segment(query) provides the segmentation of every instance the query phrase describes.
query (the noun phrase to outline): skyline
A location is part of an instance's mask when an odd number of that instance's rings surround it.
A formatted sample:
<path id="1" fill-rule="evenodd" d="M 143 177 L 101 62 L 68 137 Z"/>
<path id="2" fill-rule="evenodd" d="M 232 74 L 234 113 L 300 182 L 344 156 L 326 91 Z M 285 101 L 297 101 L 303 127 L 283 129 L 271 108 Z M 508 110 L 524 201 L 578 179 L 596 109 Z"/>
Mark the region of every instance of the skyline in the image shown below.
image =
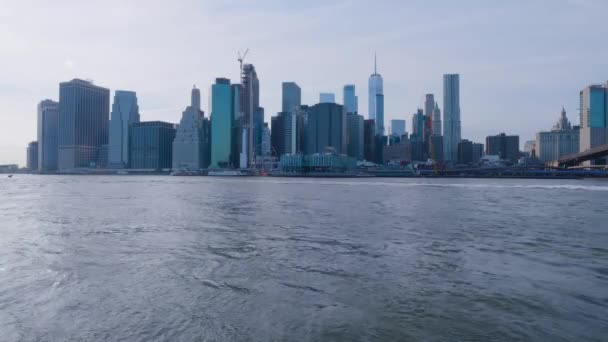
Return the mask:
<path id="1" fill-rule="evenodd" d="M 563 105 L 574 125 L 578 123 L 578 91 L 590 84 L 605 83 L 608 78 L 608 46 L 599 44 L 589 49 L 588 44 L 605 36 L 605 29 L 599 20 L 608 8 L 608 4 L 600 1 L 562 1 L 548 8 L 538 1 L 522 4 L 493 4 L 492 9 L 480 2 L 470 1 L 457 7 L 447 2 L 435 7 L 421 3 L 416 5 L 387 1 L 376 5 L 377 17 L 361 17 L 367 7 L 356 1 L 341 1 L 329 4 L 314 1 L 309 4 L 282 4 L 276 1 L 246 4 L 181 3 L 173 6 L 151 5 L 141 9 L 141 3 L 100 2 L 83 4 L 68 1 L 55 4 L 9 2 L 0 14 L 0 35 L 5 43 L 0 49 L 7 63 L 0 64 L 0 100 L 5 108 L 0 113 L 0 164 L 25 164 L 25 146 L 36 139 L 36 105 L 44 99 L 58 100 L 59 83 L 76 78 L 93 79 L 96 85 L 116 90 L 137 91 L 142 121 L 160 120 L 178 123 L 183 109 L 189 102 L 189 91 L 194 83 L 201 89 L 202 108 L 208 118 L 211 86 L 219 76 L 238 82 L 237 50 L 252 49 L 244 62 L 254 64 L 260 80 L 260 105 L 265 108 L 265 122 L 281 110 L 281 82 L 294 81 L 302 88 L 302 104 L 317 104 L 319 92 L 335 92 L 337 102 L 342 103 L 342 89 L 345 84 L 355 84 L 361 110 L 367 108 L 367 78 L 373 73 L 374 51 L 378 56 L 378 73 L 384 77 L 385 125 L 393 119 L 409 120 L 417 108 L 423 108 L 425 94 L 433 93 L 442 110 L 442 74 L 460 73 L 462 138 L 482 143 L 486 136 L 502 132 L 519 135 L 521 144 L 534 138 L 536 132 L 550 129 Z M 81 27 L 83 39 L 73 36 L 71 24 Z M 95 7 L 102 9 L 92 17 L 78 16 Z M 20 16 L 27 15 L 33 23 L 27 26 Z M 136 30 L 124 22 L 131 18 Z M 337 21 L 346 23 L 343 27 L 335 28 Z M 535 16 L 543 13 L 543 22 Z M 361 111 L 366 120 L 370 113 Z"/>

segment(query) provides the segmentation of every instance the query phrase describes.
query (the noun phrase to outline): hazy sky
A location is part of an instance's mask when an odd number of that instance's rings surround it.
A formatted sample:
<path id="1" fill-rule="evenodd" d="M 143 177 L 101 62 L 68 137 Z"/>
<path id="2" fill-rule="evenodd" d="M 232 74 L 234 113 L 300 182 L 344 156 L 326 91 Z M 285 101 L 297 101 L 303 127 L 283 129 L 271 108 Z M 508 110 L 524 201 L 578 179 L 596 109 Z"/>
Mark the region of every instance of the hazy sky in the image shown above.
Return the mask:
<path id="1" fill-rule="evenodd" d="M 442 109 L 442 73 L 461 74 L 461 105 L 462 137 L 483 143 L 486 135 L 502 132 L 519 135 L 522 142 L 533 138 L 536 131 L 551 128 L 563 104 L 571 121 L 577 123 L 578 91 L 586 85 L 608 81 L 608 0 L 417 1 L 297 0 L 133 1 L 62 1 L 0 0 L 0 163 L 24 164 L 26 143 L 36 139 L 36 104 L 44 98 L 58 100 L 58 83 L 75 78 L 93 79 L 96 84 L 112 89 L 135 90 L 138 94 L 142 120 L 179 121 L 183 109 L 189 102 L 190 89 L 194 83 L 202 90 L 203 106 L 208 116 L 208 99 L 210 86 L 216 77 L 238 78 L 237 50 L 251 48 L 246 61 L 255 65 L 260 79 L 262 105 L 266 110 L 266 121 L 281 108 L 281 81 L 295 81 L 302 87 L 304 104 L 316 104 L 319 92 L 335 92 L 338 101 L 342 102 L 342 85 L 354 82 L 359 98 L 359 107 L 367 118 L 367 79 L 373 70 L 373 54 L 377 51 L 379 72 L 384 78 L 386 124 L 396 118 L 406 119 L 409 132 L 412 113 L 423 104 L 425 93 L 434 92 Z"/>

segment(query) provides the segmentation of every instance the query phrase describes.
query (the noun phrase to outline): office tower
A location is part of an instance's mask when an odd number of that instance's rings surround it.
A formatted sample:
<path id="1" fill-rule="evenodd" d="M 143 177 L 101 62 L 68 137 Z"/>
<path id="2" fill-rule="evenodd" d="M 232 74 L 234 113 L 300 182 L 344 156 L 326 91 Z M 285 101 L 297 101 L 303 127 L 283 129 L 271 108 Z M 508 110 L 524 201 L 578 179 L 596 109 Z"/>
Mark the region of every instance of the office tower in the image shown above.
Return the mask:
<path id="1" fill-rule="evenodd" d="M 459 99 L 459 74 L 445 74 L 443 77 L 443 107 L 444 115 L 443 124 L 444 150 L 445 160 L 449 162 L 453 162 L 457 161 L 457 145 L 461 138 L 460 104 Z"/>
<path id="2" fill-rule="evenodd" d="M 271 155 L 280 158 L 284 153 L 284 130 L 283 126 L 284 120 L 284 116 L 281 115 L 282 111 L 275 116 L 271 118 Z"/>
<path id="3" fill-rule="evenodd" d="M 394 119 L 392 120 L 391 121 L 391 135 L 396 137 L 400 137 L 404 135 L 406 131 L 406 120 Z"/>
<path id="4" fill-rule="evenodd" d="M 590 85 L 579 92 L 580 105 L 580 142 L 579 151 L 583 152 L 595 147 L 608 143 L 608 81 L 604 85 Z M 598 164 L 605 163 L 605 160 L 597 160 L 584 163 L 586 164 Z"/>
<path id="5" fill-rule="evenodd" d="M 38 143 L 37 141 L 33 141 L 28 144 L 27 148 L 27 152 L 26 167 L 28 171 L 33 172 L 38 170 Z"/>
<path id="6" fill-rule="evenodd" d="M 283 139 L 282 146 L 282 154 L 294 154 L 298 152 L 297 137 L 297 111 L 293 112 L 282 112 L 278 114 L 282 117 L 282 131 L 281 135 Z"/>
<path id="7" fill-rule="evenodd" d="M 263 129 L 262 142 L 262 156 L 270 156 L 271 154 L 271 132 L 269 126 L 268 128 L 268 123 L 264 123 Z"/>
<path id="8" fill-rule="evenodd" d="M 98 155 L 102 146 L 108 143 L 109 106 L 110 98 L 110 93 L 109 89 L 97 86 L 90 82 L 78 79 L 74 79 L 68 82 L 60 82 L 59 109 L 58 150 L 58 170 L 65 170 L 86 167 L 93 167 L 97 166 Z"/>
<path id="9" fill-rule="evenodd" d="M 305 129 L 306 143 L 305 150 L 305 154 L 325 153 L 329 147 L 338 154 L 342 154 L 346 152 L 346 139 L 345 114 L 343 110 L 343 106 L 335 103 L 321 103 L 307 108 L 306 114 L 307 118 Z"/>
<path id="10" fill-rule="evenodd" d="M 252 64 L 244 64 L 242 69 L 241 82 L 242 86 L 241 93 L 241 100 L 240 109 L 241 109 L 240 122 L 239 163 L 239 167 L 244 169 L 249 167 L 254 159 L 255 149 L 255 123 L 256 111 L 259 116 L 259 80 L 255 68 Z"/>
<path id="11" fill-rule="evenodd" d="M 208 151 L 209 145 L 209 123 L 204 117 L 204 113 L 200 108 L 200 90 L 194 86 L 191 93 L 191 104 L 183 111 L 181 120 L 176 132 L 175 138 L 172 146 L 173 150 L 172 155 L 172 168 L 175 170 L 190 171 L 197 171 L 206 167 L 209 159 Z"/>
<path id="12" fill-rule="evenodd" d="M 500 133 L 499 135 L 491 136 L 486 136 L 486 155 L 497 155 L 503 160 L 507 160 L 513 163 L 517 162 L 520 156 L 519 147 L 519 136 L 515 135 L 511 136 L 507 135 L 504 133 Z"/>
<path id="13" fill-rule="evenodd" d="M 428 157 L 432 160 L 436 162 L 441 162 L 444 160 L 443 143 L 443 136 L 439 135 L 431 135 L 429 142 Z"/>
<path id="14" fill-rule="evenodd" d="M 442 127 L 441 116 L 441 112 L 437 103 L 438 102 L 435 102 L 432 117 L 432 134 L 435 135 L 442 135 Z"/>
<path id="15" fill-rule="evenodd" d="M 435 103 L 434 94 L 426 94 L 425 96 L 424 109 L 424 115 L 428 117 L 432 117 L 434 109 Z"/>
<path id="16" fill-rule="evenodd" d="M 347 114 L 347 152 L 348 156 L 355 158 L 358 160 L 364 160 L 364 119 L 362 115 L 358 115 L 355 111 Z"/>
<path id="17" fill-rule="evenodd" d="M 235 166 L 233 163 L 233 146 L 235 119 L 238 114 L 236 111 L 234 98 L 238 95 L 233 93 L 237 88 L 231 86 L 230 80 L 223 78 L 217 78 L 215 83 L 211 86 L 211 159 L 210 168 L 231 168 Z"/>
<path id="18" fill-rule="evenodd" d="M 136 93 L 131 91 L 116 90 L 113 102 L 109 127 L 108 160 L 109 166 L 113 168 L 121 168 L 128 167 L 129 155 L 129 126 L 140 121 L 140 116 Z"/>
<path id="19" fill-rule="evenodd" d="M 319 103 L 335 103 L 335 94 L 333 93 L 320 93 L 319 99 Z"/>
<path id="20" fill-rule="evenodd" d="M 483 157 L 484 153 L 484 145 L 480 143 L 474 143 L 472 144 L 473 152 L 473 163 L 478 163 L 481 158 Z"/>
<path id="21" fill-rule="evenodd" d="M 364 121 L 364 159 L 370 162 L 374 162 L 376 160 L 375 151 L 376 151 L 375 142 L 376 142 L 375 135 L 376 130 L 375 126 L 375 122 L 372 118 Z"/>
<path id="22" fill-rule="evenodd" d="M 233 111 L 233 127 L 231 141 L 231 159 L 230 163 L 234 169 L 239 167 L 240 157 L 240 145 L 242 131 L 241 122 L 242 117 L 241 100 L 242 91 L 243 89 L 242 84 L 231 84 L 231 99 Z"/>
<path id="23" fill-rule="evenodd" d="M 416 113 L 413 114 L 412 119 L 412 139 L 417 139 L 421 141 L 423 141 L 424 133 L 424 121 L 425 123 L 424 117 L 423 110 L 419 108 Z"/>
<path id="24" fill-rule="evenodd" d="M 38 171 L 43 173 L 57 170 L 58 148 L 58 136 L 59 110 L 59 103 L 48 99 L 42 101 L 38 104 L 37 123 L 38 153 Z"/>
<path id="25" fill-rule="evenodd" d="M 301 88 L 294 82 L 282 82 L 282 112 L 291 112 L 295 111 L 299 109 L 301 105 Z"/>
<path id="26" fill-rule="evenodd" d="M 473 143 L 467 139 L 463 139 L 458 143 L 457 148 L 457 160 L 458 164 L 464 164 L 462 165 L 472 164 L 473 162 Z"/>
<path id="27" fill-rule="evenodd" d="M 130 127 L 129 140 L 130 138 L 129 146 L 130 150 L 129 155 L 129 164 L 132 169 L 152 169 L 156 170 L 169 169 L 172 167 L 173 142 L 176 134 L 175 124 L 159 121 L 151 121 L 149 122 L 141 122 L 133 123 Z"/>
<path id="28" fill-rule="evenodd" d="M 264 116 L 264 108 L 258 106 L 254 112 L 254 127 L 253 131 L 254 137 L 254 156 L 262 155 L 262 142 L 263 138 Z"/>
<path id="29" fill-rule="evenodd" d="M 377 106 L 376 102 L 377 98 L 377 95 L 383 95 L 383 79 L 381 75 L 377 71 L 377 62 L 375 56 L 374 61 L 374 73 L 369 77 L 368 84 L 368 100 L 369 104 L 368 109 L 369 113 L 369 119 L 375 120 L 377 131 L 379 127 L 384 127 L 383 122 L 379 122 L 377 116 Z"/>
<path id="30" fill-rule="evenodd" d="M 375 103 L 376 107 L 375 114 L 376 120 L 375 118 L 376 126 L 376 135 L 381 136 L 383 136 L 385 132 L 384 125 L 384 95 L 382 94 L 377 94 Z"/>
<path id="31" fill-rule="evenodd" d="M 579 152 L 580 144 L 579 140 L 580 136 L 580 130 L 578 126 L 572 127 L 566 115 L 566 111 L 563 107 L 558 121 L 550 131 L 541 131 L 536 134 L 536 140 L 534 144 L 534 148 L 536 156 L 541 162 L 548 162 L 557 160 L 561 157 Z"/>
<path id="32" fill-rule="evenodd" d="M 355 89 L 355 85 L 350 84 L 352 85 L 345 85 L 343 89 L 343 100 L 346 113 L 358 113 L 358 99 L 356 95 Z"/>

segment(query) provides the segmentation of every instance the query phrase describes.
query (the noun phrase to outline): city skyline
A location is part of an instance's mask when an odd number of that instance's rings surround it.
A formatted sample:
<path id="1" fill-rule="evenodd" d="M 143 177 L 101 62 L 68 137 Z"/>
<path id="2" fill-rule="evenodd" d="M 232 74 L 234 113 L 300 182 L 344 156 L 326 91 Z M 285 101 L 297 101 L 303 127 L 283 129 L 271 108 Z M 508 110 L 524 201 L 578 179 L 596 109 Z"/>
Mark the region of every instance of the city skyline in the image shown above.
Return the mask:
<path id="1" fill-rule="evenodd" d="M 353 84 L 358 88 L 360 109 L 367 107 L 367 79 L 373 66 L 373 53 L 378 52 L 378 69 L 384 78 L 385 124 L 392 119 L 408 120 L 417 107 L 422 107 L 425 93 L 433 93 L 441 108 L 443 74 L 458 73 L 461 77 L 461 105 L 462 137 L 477 142 L 502 131 L 520 135 L 522 143 L 554 122 L 555 114 L 563 105 L 576 125 L 578 111 L 578 91 L 590 84 L 603 84 L 607 76 L 600 73 L 608 67 L 608 47 L 598 45 L 585 53 L 581 47 L 600 35 L 598 20 L 608 7 L 602 1 L 562 1 L 549 8 L 538 2 L 486 6 L 471 2 L 438 6 L 405 4 L 387 1 L 376 5 L 379 15 L 369 20 L 380 25 L 366 32 L 350 23 L 344 30 L 352 30 L 353 38 L 341 43 L 345 32 L 332 32 L 324 20 L 335 14 L 349 14 L 361 18 L 366 6 L 359 2 L 285 4 L 269 1 L 250 5 L 206 4 L 172 6 L 151 6 L 137 20 L 143 30 L 130 30 L 122 24 L 112 27 L 110 18 L 136 17 L 139 6 L 115 2 L 79 4 L 41 4 L 35 8 L 19 3 L 9 4 L 0 16 L 6 63 L 0 69 L 5 76 L 0 85 L 0 98 L 5 107 L 0 116 L 0 164 L 15 163 L 25 165 L 25 146 L 36 139 L 36 105 L 43 99 L 58 100 L 58 83 L 75 78 L 92 78 L 97 85 L 113 90 L 126 89 L 137 91 L 142 118 L 178 123 L 187 100 L 185 95 L 192 84 L 201 84 L 203 110 L 209 114 L 209 89 L 216 77 L 238 80 L 237 49 L 252 48 L 245 62 L 255 64 L 260 80 L 260 106 L 266 109 L 266 121 L 281 110 L 281 82 L 294 81 L 302 88 L 302 104 L 315 104 L 321 90 L 341 94 L 344 84 Z M 311 33 L 307 24 L 291 25 L 286 32 L 274 33 L 261 22 L 270 16 L 289 23 L 323 12 Z M 66 33 L 70 26 L 60 21 L 51 27 L 45 23 L 58 18 L 81 27 L 84 32 L 107 32 L 80 39 Z M 83 18 L 76 15 L 92 6 L 104 9 L 92 17 Z M 480 54 L 466 51 L 472 44 L 494 48 Z M 281 50 L 299 45 L 304 53 L 286 56 Z M 418 14 L 407 26 L 396 17 L 410 13 Z M 34 24 L 26 28 L 18 18 L 26 12 Z M 202 42 L 201 38 L 212 31 L 223 39 Z M 252 29 L 229 39 L 222 38 L 243 27 Z M 551 19 L 541 24 L 536 21 L 538 12 Z M 441 25 L 421 25 L 431 17 L 435 18 Z M 299 38 L 286 42 L 285 34 L 293 34 Z M 490 14 L 485 20 L 472 17 L 481 13 Z M 506 33 L 497 46 L 495 34 Z M 450 12 L 469 15 L 452 18 Z M 521 28 L 511 28 L 514 20 L 520 23 Z M 455 52 L 449 56 L 442 52 L 447 48 Z M 211 43 L 213 53 L 204 53 Z M 184 35 L 179 39 L 173 39 L 177 33 Z M 313 58 L 317 54 L 323 55 L 325 59 Z M 367 119 L 370 113 L 359 111 Z M 342 97 L 338 95 L 336 101 L 342 104 Z M 168 25 L 152 25 L 169 21 Z M 344 52 L 334 55 L 336 48 Z"/>

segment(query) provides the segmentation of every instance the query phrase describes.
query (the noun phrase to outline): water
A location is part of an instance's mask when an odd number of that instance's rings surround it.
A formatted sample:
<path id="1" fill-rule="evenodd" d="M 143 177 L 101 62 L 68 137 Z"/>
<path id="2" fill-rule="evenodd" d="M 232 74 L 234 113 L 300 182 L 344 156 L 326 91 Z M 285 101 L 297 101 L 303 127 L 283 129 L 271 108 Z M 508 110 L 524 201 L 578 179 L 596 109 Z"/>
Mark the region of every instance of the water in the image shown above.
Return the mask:
<path id="1" fill-rule="evenodd" d="M 608 334 L 608 181 L 509 180 L 313 179 L 102 176 L 18 176 L 0 179 L 0 341 L 471 341 L 543 340 L 548 341 L 605 341 Z"/>

